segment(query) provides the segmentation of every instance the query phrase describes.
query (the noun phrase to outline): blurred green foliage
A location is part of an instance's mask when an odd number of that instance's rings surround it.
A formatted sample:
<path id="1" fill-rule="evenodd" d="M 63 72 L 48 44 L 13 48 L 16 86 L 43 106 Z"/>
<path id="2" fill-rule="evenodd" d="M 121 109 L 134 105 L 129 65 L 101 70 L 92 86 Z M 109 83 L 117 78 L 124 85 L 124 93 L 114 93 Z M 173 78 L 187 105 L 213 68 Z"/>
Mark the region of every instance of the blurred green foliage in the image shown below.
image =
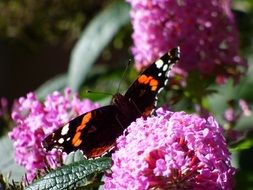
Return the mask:
<path id="1" fill-rule="evenodd" d="M 53 44 L 59 43 L 67 45 L 71 44 L 79 37 L 80 33 L 89 20 L 109 2 L 105 0 L 84 0 L 37 0 L 0 0 L 0 38 L 7 40 L 16 40 L 27 45 L 35 45 L 42 42 Z"/>
<path id="2" fill-rule="evenodd" d="M 248 53 L 252 52 L 253 48 L 252 47 L 252 43 L 253 43 L 251 39 L 253 34 L 253 1 L 251 0 L 233 0 L 233 5 L 235 16 L 235 20 L 236 18 L 238 28 L 240 32 L 238 33 L 240 34 L 241 46 L 244 51 L 241 52 L 243 53 Z"/>
<path id="3" fill-rule="evenodd" d="M 131 46 L 131 28 L 129 20 L 128 6 L 124 1 L 100 0 L 33 0 L 0 0 L 0 40 L 9 43 L 20 44 L 31 49 L 41 46 L 41 44 L 62 45 L 68 49 L 72 48 L 76 40 L 80 37 L 76 44 L 72 50 L 72 56 L 74 55 L 78 58 L 70 61 L 69 68 L 66 72 L 52 78 L 39 87 L 37 91 L 38 96 L 42 99 L 49 93 L 55 90 L 60 90 L 70 83 L 75 84 L 74 88 L 78 89 L 79 95 L 104 104 L 108 103 L 111 96 L 93 93 L 94 94 L 87 93 L 87 90 L 91 90 L 115 94 L 118 89 L 118 85 L 121 80 L 120 92 L 128 86 L 136 78 L 137 72 L 132 66 L 122 80 L 122 73 L 127 64 L 128 60 L 131 56 L 129 49 Z M 176 105 L 172 105 L 175 110 L 196 111 L 196 104 L 199 104 L 216 116 L 220 124 L 225 124 L 223 114 L 231 100 L 237 101 L 242 98 L 246 100 L 251 108 L 253 107 L 253 98 L 252 94 L 253 78 L 253 60 L 252 56 L 253 48 L 253 0 L 233 0 L 233 8 L 241 39 L 241 50 L 247 59 L 249 64 L 248 72 L 236 86 L 230 81 L 224 85 L 220 86 L 213 84 L 210 85 L 210 81 L 204 81 L 201 86 L 195 85 L 195 81 L 201 81 L 197 75 L 193 75 L 189 81 L 189 85 L 185 91 L 176 90 L 165 95 L 164 100 L 168 100 L 172 93 L 179 95 L 181 99 Z M 252 179 L 253 172 L 252 161 L 252 145 L 253 147 L 252 135 L 245 135 L 244 139 L 232 145 L 230 149 L 239 154 L 237 163 L 240 168 L 237 177 L 237 189 L 252 189 L 253 180 Z M 233 127 L 238 130 L 245 132 L 252 131 L 253 123 L 253 118 L 242 117 Z M 4 122 L 0 120 L 0 125 L 7 125 L 5 119 Z M 104 32 L 108 32 L 107 35 L 102 36 Z M 115 30 L 111 30 L 111 26 L 115 27 Z M 101 14 L 104 19 L 101 22 Z M 76 72 L 72 72 L 71 68 L 75 70 Z M 110 25 L 109 29 L 105 27 Z"/>

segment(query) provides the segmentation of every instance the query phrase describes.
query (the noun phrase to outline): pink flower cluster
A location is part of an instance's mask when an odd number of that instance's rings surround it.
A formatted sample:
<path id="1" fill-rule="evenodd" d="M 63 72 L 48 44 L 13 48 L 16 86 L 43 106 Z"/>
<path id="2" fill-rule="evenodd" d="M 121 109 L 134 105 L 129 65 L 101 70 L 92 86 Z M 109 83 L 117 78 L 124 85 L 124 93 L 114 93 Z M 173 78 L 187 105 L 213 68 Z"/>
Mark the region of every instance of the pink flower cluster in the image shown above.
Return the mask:
<path id="1" fill-rule="evenodd" d="M 15 151 L 15 158 L 17 163 L 25 167 L 28 180 L 32 181 L 38 171 L 42 172 L 47 163 L 53 168 L 60 164 L 56 162 L 61 160 L 61 154 L 59 151 L 45 152 L 42 150 L 41 141 L 49 134 L 72 118 L 90 110 L 97 108 L 99 104 L 95 104 L 86 99 L 81 101 L 76 94 L 72 95 L 70 89 L 65 89 L 65 93 L 63 95 L 57 91 L 47 96 L 44 102 L 42 103 L 38 100 L 34 93 L 27 94 L 27 97 L 20 97 L 13 109 L 12 114 L 12 118 L 15 122 L 15 126 L 9 134 L 9 136 L 14 143 Z"/>
<path id="2" fill-rule="evenodd" d="M 129 126 L 124 135 L 120 136 L 117 140 L 117 149 L 112 156 L 113 164 L 111 171 L 105 178 L 105 190 L 118 189 L 190 189 L 197 190 L 201 189 L 212 190 L 220 189 L 227 190 L 232 189 L 235 170 L 230 163 L 230 154 L 226 145 L 224 137 L 222 135 L 222 130 L 212 116 L 207 119 L 201 118 L 196 115 L 189 115 L 183 112 L 177 112 L 173 113 L 162 108 L 157 109 L 157 116 L 152 116 L 145 119 L 139 118 Z"/>
<path id="3" fill-rule="evenodd" d="M 131 15 L 134 32 L 132 36 L 134 43 L 132 50 L 135 57 L 137 70 L 148 65 L 170 49 L 179 45 L 181 49 L 182 58 L 176 66 L 186 72 L 193 71 L 197 71 L 205 75 L 211 75 L 215 74 L 217 82 L 223 82 L 223 79 L 231 76 L 236 77 L 240 74 L 236 69 L 240 65 L 246 66 L 245 61 L 238 55 L 239 47 L 239 40 L 237 28 L 230 8 L 231 0 L 211 0 L 207 1 L 199 0 L 184 0 L 180 1 L 176 0 L 126 0 L 132 5 Z"/>

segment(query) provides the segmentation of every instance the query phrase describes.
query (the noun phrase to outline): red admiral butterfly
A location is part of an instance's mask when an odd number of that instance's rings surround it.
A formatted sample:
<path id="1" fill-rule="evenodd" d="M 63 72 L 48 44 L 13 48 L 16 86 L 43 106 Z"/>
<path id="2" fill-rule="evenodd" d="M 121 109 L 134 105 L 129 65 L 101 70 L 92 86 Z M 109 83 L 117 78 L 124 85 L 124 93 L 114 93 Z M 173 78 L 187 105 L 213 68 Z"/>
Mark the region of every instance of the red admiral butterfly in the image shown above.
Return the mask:
<path id="1" fill-rule="evenodd" d="M 168 82 L 167 73 L 170 69 L 170 66 L 174 64 L 179 58 L 180 51 L 179 47 L 173 49 L 168 53 L 164 55 L 145 70 L 134 82 L 126 92 L 125 95 L 118 93 L 114 95 L 110 105 L 99 108 L 83 114 L 75 118 L 65 125 L 46 137 L 42 143 L 43 147 L 47 150 L 51 150 L 53 147 L 58 148 L 67 153 L 69 153 L 78 149 L 82 150 L 84 154 L 87 158 L 94 158 L 102 156 L 114 148 L 116 138 L 119 137 L 128 126 L 139 117 L 144 116 L 149 116 L 156 105 L 157 101 L 157 95 L 164 87 Z"/>

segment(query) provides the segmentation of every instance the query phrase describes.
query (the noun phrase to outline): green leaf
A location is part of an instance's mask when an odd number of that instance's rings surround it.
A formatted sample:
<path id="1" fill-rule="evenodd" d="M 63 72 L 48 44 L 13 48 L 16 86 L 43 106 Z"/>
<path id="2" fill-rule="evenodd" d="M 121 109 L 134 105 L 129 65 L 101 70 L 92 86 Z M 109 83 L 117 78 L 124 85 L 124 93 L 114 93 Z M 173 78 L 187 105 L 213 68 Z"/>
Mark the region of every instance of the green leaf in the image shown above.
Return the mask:
<path id="1" fill-rule="evenodd" d="M 235 100 L 239 101 L 239 99 L 244 99 L 249 103 L 253 101 L 252 95 L 253 93 L 253 77 L 252 79 L 253 71 L 253 56 L 249 56 L 248 59 L 249 63 L 249 67 L 248 72 L 246 76 L 242 77 L 239 83 L 235 85 L 232 80 L 228 80 L 225 85 L 216 85 L 212 86 L 212 89 L 216 90 L 218 92 L 215 94 L 211 94 L 207 99 L 209 107 L 210 112 L 214 113 L 216 117 L 216 118 L 221 124 L 223 121 L 223 115 L 224 111 L 228 108 L 228 104 L 227 104 L 229 100 Z M 237 127 L 243 128 L 247 128 L 247 126 L 243 126 L 243 125 L 247 124 L 245 125 L 251 126 L 250 123 L 253 120 L 249 118 L 243 118 L 240 122 Z"/>
<path id="2" fill-rule="evenodd" d="M 114 3 L 112 4 L 94 18 L 83 32 L 80 38 L 74 48 L 72 52 L 70 62 L 68 76 L 68 83 L 70 87 L 74 90 L 78 90 L 86 77 L 91 68 L 92 65 L 96 60 L 101 53 L 104 48 L 112 39 L 117 32 L 121 27 L 129 22 L 129 6 L 125 2 L 119 1 L 114 1 Z"/>
<path id="3" fill-rule="evenodd" d="M 221 123 L 223 122 L 223 114 L 226 108 L 227 108 L 227 104 L 228 100 L 235 99 L 236 97 L 235 98 L 234 88 L 232 80 L 228 80 L 226 84 L 219 86 L 212 86 L 211 88 L 217 91 L 217 93 L 209 95 L 206 100 L 208 103 L 210 111 L 215 114 L 216 118 L 220 124 Z"/>
<path id="4" fill-rule="evenodd" d="M 0 151 L 2 154 L 2 156 L 0 156 L 0 172 L 5 176 L 7 176 L 10 172 L 10 179 L 16 180 L 20 180 L 25 173 L 23 168 L 15 163 L 14 159 L 13 158 L 14 153 L 13 152 L 13 146 L 11 141 L 8 136 L 5 136 L 0 139 Z"/>
<path id="5" fill-rule="evenodd" d="M 63 74 L 56 76 L 51 79 L 47 81 L 39 87 L 36 91 L 37 97 L 40 99 L 44 99 L 46 95 L 56 90 L 59 90 L 65 87 L 67 83 L 67 76 L 66 74 Z"/>
<path id="6" fill-rule="evenodd" d="M 235 188 L 233 189 L 240 190 L 253 190 L 253 171 L 238 170 L 236 173 L 236 179 Z"/>
<path id="7" fill-rule="evenodd" d="M 252 130 L 253 119 L 252 115 L 250 116 L 242 116 L 238 122 L 236 127 L 238 128 L 236 129 L 245 130 Z"/>
<path id="8" fill-rule="evenodd" d="M 250 138 L 243 139 L 242 141 L 241 141 L 237 143 L 230 148 L 230 151 L 235 152 L 241 152 L 239 151 L 250 149 L 252 146 L 253 148 L 253 141 L 252 137 Z"/>
<path id="9" fill-rule="evenodd" d="M 81 161 L 68 165 L 66 165 L 48 174 L 35 182 L 29 186 L 24 189 L 27 190 L 36 190 L 40 189 L 47 190 L 58 190 L 65 189 L 76 184 L 78 182 L 84 180 L 92 174 L 103 172 L 111 167 L 111 159 L 109 158 L 103 157 L 105 158 L 101 158 L 93 160 L 85 160 Z"/>

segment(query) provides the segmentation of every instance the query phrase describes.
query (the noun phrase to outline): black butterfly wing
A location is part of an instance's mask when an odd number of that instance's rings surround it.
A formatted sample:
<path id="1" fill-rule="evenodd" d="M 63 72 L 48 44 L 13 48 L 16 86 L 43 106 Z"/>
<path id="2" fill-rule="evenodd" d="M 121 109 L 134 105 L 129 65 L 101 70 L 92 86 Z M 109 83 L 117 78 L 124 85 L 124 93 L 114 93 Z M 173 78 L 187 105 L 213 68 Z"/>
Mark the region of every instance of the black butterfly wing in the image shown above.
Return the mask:
<path id="1" fill-rule="evenodd" d="M 166 84 L 168 80 L 167 74 L 170 69 L 171 66 L 179 60 L 180 52 L 180 51 L 179 47 L 173 49 L 168 53 L 164 55 L 159 59 L 148 67 L 136 80 L 130 87 L 125 94 L 125 97 L 132 102 L 142 115 L 149 115 L 150 113 L 153 109 L 157 100 L 157 94 L 163 89 Z"/>
<path id="2" fill-rule="evenodd" d="M 115 139 L 123 133 L 123 129 L 116 118 L 121 117 L 117 107 L 113 105 L 108 105 L 83 114 L 77 117 L 62 127 L 58 129 L 53 133 L 46 137 L 42 143 L 43 147 L 49 150 L 56 148 L 60 149 L 64 152 L 69 153 L 78 149 L 82 150 L 84 154 L 87 158 L 94 158 L 103 156 L 107 152 L 111 150 L 114 147 Z"/>
<path id="3" fill-rule="evenodd" d="M 125 113 L 131 113 L 131 110 L 137 109 L 141 115 L 149 115 L 155 104 L 157 95 L 165 85 L 167 80 L 167 72 L 169 71 L 169 67 L 179 59 L 179 48 L 175 48 L 163 56 L 144 71 L 130 87 L 125 94 L 124 97 L 118 95 L 116 99 L 118 103 L 102 107 L 83 114 L 77 117 L 45 138 L 42 143 L 43 147 L 48 150 L 54 148 L 60 148 L 64 152 L 69 153 L 78 149 L 83 151 L 87 158 L 94 158 L 102 156 L 113 148 L 117 137 L 121 135 L 130 122 L 136 118 L 138 114 L 133 113 L 131 118 Z M 131 106 L 134 105 L 134 108 Z"/>

